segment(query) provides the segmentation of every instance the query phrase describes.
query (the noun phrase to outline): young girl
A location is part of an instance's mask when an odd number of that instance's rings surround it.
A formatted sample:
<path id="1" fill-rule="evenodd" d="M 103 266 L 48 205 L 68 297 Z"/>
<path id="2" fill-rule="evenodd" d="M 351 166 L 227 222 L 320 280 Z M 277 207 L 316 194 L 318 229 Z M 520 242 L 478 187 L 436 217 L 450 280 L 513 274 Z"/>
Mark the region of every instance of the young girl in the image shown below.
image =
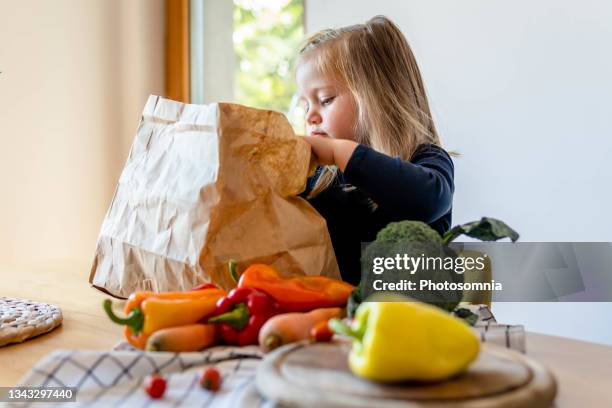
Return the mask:
<path id="1" fill-rule="evenodd" d="M 320 31 L 307 39 L 298 56 L 296 76 L 300 97 L 306 106 L 307 141 L 311 146 L 320 166 L 314 176 L 310 178 L 304 195 L 326 220 L 343 279 L 354 284 L 359 283 L 361 243 L 375 240 L 377 232 L 391 222 L 403 220 L 423 221 L 442 234 L 451 226 L 454 167 L 451 158 L 442 147 L 432 119 L 421 75 L 409 45 L 398 27 L 386 17 L 377 16 L 363 24 Z"/>

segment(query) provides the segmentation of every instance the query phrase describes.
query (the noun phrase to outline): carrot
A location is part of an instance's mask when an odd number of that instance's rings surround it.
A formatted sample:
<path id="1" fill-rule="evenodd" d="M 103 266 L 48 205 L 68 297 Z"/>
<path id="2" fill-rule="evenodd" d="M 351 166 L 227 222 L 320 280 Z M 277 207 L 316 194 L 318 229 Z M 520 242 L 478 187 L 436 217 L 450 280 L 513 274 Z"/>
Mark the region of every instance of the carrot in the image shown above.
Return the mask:
<path id="1" fill-rule="evenodd" d="M 266 352 L 268 352 L 283 345 L 302 340 L 309 339 L 311 330 L 319 322 L 341 317 L 343 309 L 339 308 L 321 308 L 305 313 L 288 313 L 277 315 L 271 318 L 264 324 L 260 330 L 258 339 L 261 348 Z"/>
<path id="2" fill-rule="evenodd" d="M 152 351 L 185 352 L 198 351 L 214 344 L 216 340 L 216 329 L 214 324 L 192 324 L 187 325 L 161 329 L 154 332 L 148 339 L 146 345 L 146 351 Z"/>

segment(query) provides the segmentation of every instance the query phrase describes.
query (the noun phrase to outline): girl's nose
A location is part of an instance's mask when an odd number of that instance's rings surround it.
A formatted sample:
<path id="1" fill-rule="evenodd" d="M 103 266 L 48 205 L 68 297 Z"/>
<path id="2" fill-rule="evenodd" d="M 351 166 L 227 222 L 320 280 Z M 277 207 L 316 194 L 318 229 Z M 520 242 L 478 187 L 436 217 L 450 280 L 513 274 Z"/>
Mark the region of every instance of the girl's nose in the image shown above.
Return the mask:
<path id="1" fill-rule="evenodd" d="M 314 110 L 310 110 L 307 114 L 306 120 L 308 125 L 313 125 L 320 124 L 321 122 L 321 116 L 313 109 Z"/>

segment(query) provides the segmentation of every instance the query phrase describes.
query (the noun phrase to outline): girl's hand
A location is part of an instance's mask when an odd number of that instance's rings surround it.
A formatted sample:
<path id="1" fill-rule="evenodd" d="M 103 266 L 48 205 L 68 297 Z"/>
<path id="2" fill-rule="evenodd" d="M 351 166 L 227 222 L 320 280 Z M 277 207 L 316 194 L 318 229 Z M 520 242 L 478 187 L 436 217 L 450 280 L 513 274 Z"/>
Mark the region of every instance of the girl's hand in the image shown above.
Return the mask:
<path id="1" fill-rule="evenodd" d="M 334 139 L 318 136 L 301 136 L 303 140 L 304 140 L 311 145 L 312 151 L 320 165 L 336 165 L 343 173 L 349 160 L 358 143 L 351 140 L 341 139 Z"/>

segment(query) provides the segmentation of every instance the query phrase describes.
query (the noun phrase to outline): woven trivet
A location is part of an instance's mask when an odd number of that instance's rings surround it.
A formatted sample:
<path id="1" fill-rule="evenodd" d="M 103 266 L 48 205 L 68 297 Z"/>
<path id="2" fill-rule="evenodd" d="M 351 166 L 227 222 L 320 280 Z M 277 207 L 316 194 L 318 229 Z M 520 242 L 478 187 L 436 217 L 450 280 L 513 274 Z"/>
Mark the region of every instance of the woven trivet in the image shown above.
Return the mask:
<path id="1" fill-rule="evenodd" d="M 49 304 L 14 298 L 0 297 L 0 347 L 12 343 L 22 342 L 28 339 L 50 331 L 61 324 L 62 320 L 62 314 L 60 308 Z"/>

